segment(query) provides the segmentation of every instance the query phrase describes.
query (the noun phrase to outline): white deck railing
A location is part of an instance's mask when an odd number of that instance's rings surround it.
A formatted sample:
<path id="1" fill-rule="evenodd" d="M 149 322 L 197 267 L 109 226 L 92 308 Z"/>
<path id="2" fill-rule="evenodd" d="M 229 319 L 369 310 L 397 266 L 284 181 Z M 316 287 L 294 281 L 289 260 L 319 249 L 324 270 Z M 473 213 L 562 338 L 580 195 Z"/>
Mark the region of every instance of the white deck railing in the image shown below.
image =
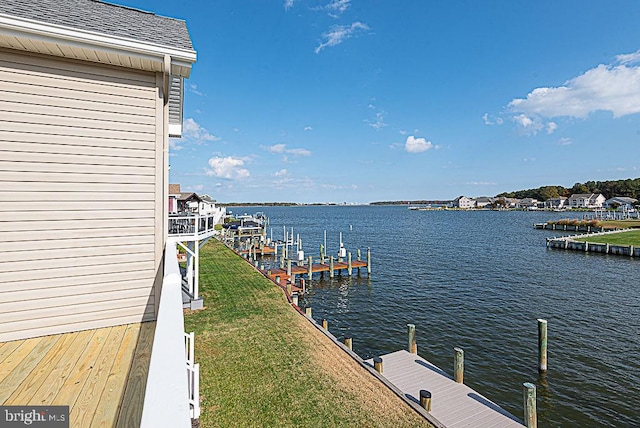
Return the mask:
<path id="1" fill-rule="evenodd" d="M 176 252 L 176 242 L 170 239 L 165 246 L 164 274 L 148 375 L 141 423 L 141 427 L 148 428 L 163 426 L 191 428 L 191 418 L 199 416 L 199 403 L 197 405 L 197 416 L 192 402 L 194 398 L 199 401 L 199 368 L 194 364 L 193 341 L 193 334 L 190 333 L 186 351 L 180 343 L 185 343 L 184 323 L 182 305 L 181 279 Z M 185 378 L 185 364 L 187 369 L 187 377 Z"/>
<path id="2" fill-rule="evenodd" d="M 204 215 L 196 214 L 170 215 L 168 221 L 168 228 L 169 236 L 189 240 L 202 239 L 211 236 L 215 233 L 215 225 L 220 223 L 224 213 L 223 209 L 216 212 Z"/>

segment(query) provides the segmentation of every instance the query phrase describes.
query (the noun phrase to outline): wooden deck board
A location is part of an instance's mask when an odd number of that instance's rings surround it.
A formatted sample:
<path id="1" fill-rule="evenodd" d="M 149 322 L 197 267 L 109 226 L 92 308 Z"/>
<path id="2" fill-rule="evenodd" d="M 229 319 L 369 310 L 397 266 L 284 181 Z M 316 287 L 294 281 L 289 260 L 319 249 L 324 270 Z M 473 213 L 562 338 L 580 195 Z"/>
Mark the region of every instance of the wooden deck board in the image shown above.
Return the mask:
<path id="1" fill-rule="evenodd" d="M 26 346 L 26 343 L 19 347 L 10 357 L 16 355 L 15 365 L 13 369 L 2 381 L 0 389 L 0 401 L 5 402 L 13 391 L 21 385 L 40 361 L 40 356 L 47 353 L 59 338 L 59 336 L 48 336 L 37 342 L 35 346 Z M 24 358 L 17 358 L 22 355 Z"/>
<path id="2" fill-rule="evenodd" d="M 57 335 L 46 336 L 24 340 L 0 343 L 0 405 L 70 405 L 70 426 L 112 427 L 117 426 L 137 426 L 140 422 L 149 361 L 155 328 L 155 322 L 140 324 L 131 324 Z M 137 423 L 115 425 L 122 408 L 132 407 L 136 410 L 132 413 L 137 417 Z M 130 390 L 129 396 L 125 396 L 125 390 Z M 123 404 L 126 397 L 130 401 Z M 131 380 L 134 386 L 127 384 Z"/>
<path id="3" fill-rule="evenodd" d="M 117 419 L 116 427 L 126 428 L 139 426 L 141 419 L 146 386 L 146 381 L 148 372 L 151 353 L 151 346 L 144 345 L 152 343 L 155 330 L 155 323 L 142 323 L 138 340 L 134 352 L 132 363 L 129 371 L 121 407 Z"/>
<path id="4" fill-rule="evenodd" d="M 35 404 L 33 398 L 37 391 L 49 375 L 51 367 L 55 367 L 59 361 L 65 354 L 69 346 L 75 339 L 75 335 L 62 335 L 40 361 L 28 377 L 11 395 L 5 402 L 6 405 L 18 405 L 26 403 L 30 403 Z"/>
<path id="5" fill-rule="evenodd" d="M 454 428 L 471 427 L 502 427 L 506 428 L 523 426 L 519 420 L 466 385 L 456 383 L 448 374 L 419 356 L 403 350 L 382 356 L 383 362 L 383 375 L 392 383 L 415 401 L 419 403 L 419 390 L 424 389 L 430 391 L 432 395 L 432 407 L 431 414 L 443 424 L 448 427 Z M 372 360 L 368 360 L 369 364 L 373 365 Z"/>
<path id="6" fill-rule="evenodd" d="M 70 416 L 70 426 L 93 426 L 92 421 L 98 406 L 109 375 L 126 329 L 126 326 L 113 327 L 107 339 L 103 345 L 103 348 L 96 361 L 85 382 L 75 403 L 74 410 Z"/>
<path id="7" fill-rule="evenodd" d="M 76 337 L 66 351 L 64 356 L 51 370 L 49 375 L 33 395 L 31 404 L 38 405 L 43 405 L 52 404 L 55 397 L 65 381 L 70 375 L 76 365 L 88 342 L 95 334 L 95 330 L 86 330 L 72 335 Z"/>
<path id="8" fill-rule="evenodd" d="M 100 405 L 97 409 L 91 425 L 93 427 L 112 427 L 120 410 L 127 380 L 140 330 L 140 324 L 131 324 L 128 325 L 117 353 L 100 401 Z"/>

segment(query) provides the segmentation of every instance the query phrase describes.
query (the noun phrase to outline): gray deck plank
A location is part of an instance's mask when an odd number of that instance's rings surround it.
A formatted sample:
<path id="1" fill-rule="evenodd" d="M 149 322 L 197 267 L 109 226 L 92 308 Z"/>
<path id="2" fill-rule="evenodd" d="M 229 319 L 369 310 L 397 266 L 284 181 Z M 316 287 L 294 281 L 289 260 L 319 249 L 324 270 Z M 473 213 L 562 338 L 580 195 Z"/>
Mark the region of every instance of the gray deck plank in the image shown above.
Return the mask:
<path id="1" fill-rule="evenodd" d="M 383 356 L 383 375 L 392 383 L 409 397 L 419 402 L 419 390 L 424 389 L 430 391 L 432 395 L 432 407 L 431 414 L 447 427 L 458 428 L 468 427 L 499 428 L 522 427 L 522 423 L 517 418 L 466 385 L 456 383 L 447 373 L 416 354 L 412 354 L 404 350 L 400 350 Z M 372 360 L 367 360 L 369 364 L 373 365 Z"/>

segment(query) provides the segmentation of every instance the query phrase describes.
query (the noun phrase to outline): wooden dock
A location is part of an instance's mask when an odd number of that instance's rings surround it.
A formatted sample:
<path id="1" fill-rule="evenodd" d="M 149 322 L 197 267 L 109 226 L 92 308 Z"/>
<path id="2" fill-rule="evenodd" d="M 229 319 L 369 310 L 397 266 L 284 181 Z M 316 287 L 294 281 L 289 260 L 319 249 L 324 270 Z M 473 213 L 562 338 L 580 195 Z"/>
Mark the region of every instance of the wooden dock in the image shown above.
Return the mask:
<path id="1" fill-rule="evenodd" d="M 420 403 L 420 390 L 428 390 L 431 394 L 431 415 L 439 421 L 444 426 L 453 428 L 472 427 L 476 428 L 487 427 L 497 428 L 520 427 L 524 426 L 520 420 L 469 387 L 464 384 L 455 382 L 452 377 L 439 368 L 417 355 L 404 350 L 382 356 L 383 366 L 382 375 L 405 394 L 410 399 Z M 374 366 L 372 359 L 366 361 L 369 365 Z"/>
<path id="2" fill-rule="evenodd" d="M 324 263 L 312 263 L 311 266 L 307 265 L 291 265 L 291 275 L 288 274 L 288 268 L 273 268 L 263 272 L 275 281 L 286 281 L 290 280 L 295 283 L 295 277 L 305 275 L 309 276 L 311 270 L 311 274 L 329 272 L 330 276 L 338 272 L 349 269 L 349 263 L 345 262 L 334 262 L 333 265 Z M 367 262 L 360 260 L 351 261 L 351 269 L 367 268 Z M 332 266 L 333 268 L 333 274 L 332 273 Z"/>

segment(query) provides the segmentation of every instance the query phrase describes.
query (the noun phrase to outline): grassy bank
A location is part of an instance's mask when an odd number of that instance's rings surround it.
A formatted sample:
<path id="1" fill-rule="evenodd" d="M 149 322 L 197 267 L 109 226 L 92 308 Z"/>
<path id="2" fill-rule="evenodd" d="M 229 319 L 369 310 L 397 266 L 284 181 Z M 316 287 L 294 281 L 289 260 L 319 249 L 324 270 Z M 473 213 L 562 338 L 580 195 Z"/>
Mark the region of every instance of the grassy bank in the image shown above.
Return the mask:
<path id="1" fill-rule="evenodd" d="M 636 247 L 640 246 L 640 230 L 634 230 L 630 231 L 626 231 L 607 235 L 599 235 L 591 237 L 585 238 L 581 238 L 575 240 L 583 242 L 588 242 L 617 245 L 622 245 L 627 246 L 632 245 Z"/>
<path id="2" fill-rule="evenodd" d="M 205 302 L 205 310 L 187 313 L 185 317 L 186 331 L 196 331 L 196 361 L 200 363 L 202 410 L 200 422 L 202 427 L 299 426 L 355 426 L 359 427 L 428 426 L 426 422 L 402 401 L 350 358 L 287 304 L 281 291 L 244 261 L 217 241 L 211 241 L 200 252 L 200 290 Z"/>

